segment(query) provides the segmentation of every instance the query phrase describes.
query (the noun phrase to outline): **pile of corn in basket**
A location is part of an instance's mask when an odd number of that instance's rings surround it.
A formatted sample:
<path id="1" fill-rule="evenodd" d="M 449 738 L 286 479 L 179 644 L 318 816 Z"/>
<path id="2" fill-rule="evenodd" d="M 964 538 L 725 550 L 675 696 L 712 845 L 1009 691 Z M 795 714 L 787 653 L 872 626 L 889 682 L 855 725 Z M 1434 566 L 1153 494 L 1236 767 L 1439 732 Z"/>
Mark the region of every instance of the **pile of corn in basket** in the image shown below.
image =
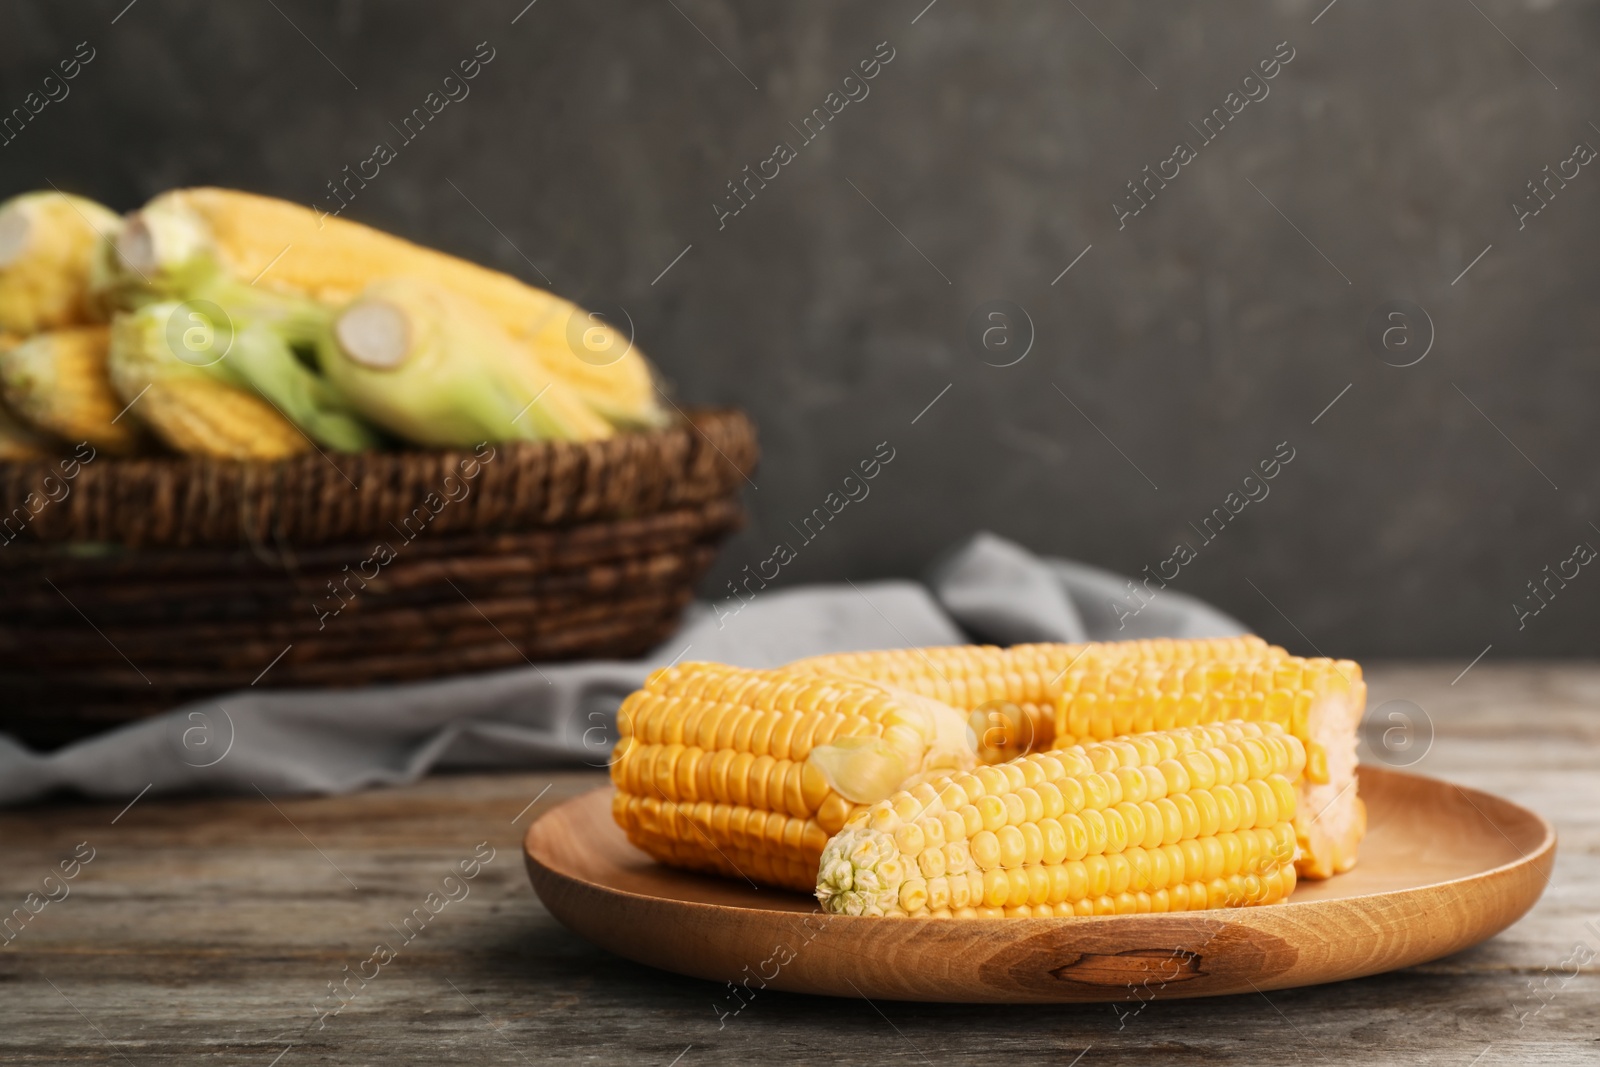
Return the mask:
<path id="1" fill-rule="evenodd" d="M 81 197 L 33 192 L 0 204 L 0 598 L 0 683 L 9 695 L 0 728 L 44 745 L 225 690 L 252 686 L 352 685 L 523 664 L 529 660 L 639 654 L 669 634 L 719 541 L 743 520 L 735 497 L 757 461 L 753 426 L 737 411 L 677 408 L 627 334 L 563 299 L 486 268 L 278 200 L 218 188 L 168 191 L 125 218 Z"/>
<path id="2" fill-rule="evenodd" d="M 1179 911 L 1276 903 L 1289 897 L 1299 877 L 1323 879 L 1351 869 L 1367 822 L 1355 780 L 1357 731 L 1365 706 L 1365 684 L 1355 662 L 1297 658 L 1252 636 L 1235 639 L 936 648 L 825 656 L 764 672 L 696 662 L 662 669 L 623 703 L 612 769 L 615 818 L 634 845 L 666 864 L 815 893 L 825 909 L 853 916 L 1036 917 Z"/>

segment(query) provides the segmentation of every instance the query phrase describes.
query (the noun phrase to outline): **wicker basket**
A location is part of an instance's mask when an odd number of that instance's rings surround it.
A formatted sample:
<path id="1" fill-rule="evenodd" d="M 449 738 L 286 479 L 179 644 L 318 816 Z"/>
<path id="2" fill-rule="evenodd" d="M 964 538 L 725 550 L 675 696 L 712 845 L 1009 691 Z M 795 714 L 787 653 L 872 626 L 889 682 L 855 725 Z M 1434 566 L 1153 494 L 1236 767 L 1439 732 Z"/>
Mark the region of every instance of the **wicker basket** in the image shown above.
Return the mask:
<path id="1" fill-rule="evenodd" d="M 669 636 L 720 540 L 743 521 L 736 495 L 756 465 L 754 427 L 737 411 L 695 411 L 677 428 L 584 444 L 506 444 L 469 452 L 385 453 L 302 457 L 275 464 L 226 463 L 191 458 L 93 459 L 66 479 L 57 460 L 0 464 L 0 501 L 25 502 L 0 523 L 0 729 L 45 747 L 210 694 L 250 686 L 344 686 L 422 678 L 548 660 L 638 655 Z"/>

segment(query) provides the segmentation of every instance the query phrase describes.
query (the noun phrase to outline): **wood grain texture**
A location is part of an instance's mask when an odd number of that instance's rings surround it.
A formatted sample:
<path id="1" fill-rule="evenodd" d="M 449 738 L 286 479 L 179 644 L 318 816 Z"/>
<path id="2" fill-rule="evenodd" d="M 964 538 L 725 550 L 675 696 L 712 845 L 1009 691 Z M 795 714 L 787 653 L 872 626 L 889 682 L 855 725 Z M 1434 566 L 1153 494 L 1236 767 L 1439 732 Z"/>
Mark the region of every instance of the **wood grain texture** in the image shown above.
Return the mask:
<path id="1" fill-rule="evenodd" d="M 1451 687 L 1463 665 L 1369 667 L 1374 709 L 1390 698 L 1414 700 L 1431 717 L 1436 740 L 1413 770 L 1506 796 L 1551 818 L 1562 840 L 1550 887 L 1526 918 L 1479 946 L 1403 971 L 1323 986 L 1217 998 L 1103 1005 L 1006 1007 L 854 1001 L 759 990 L 736 1015 L 727 987 L 630 963 L 567 932 L 536 900 L 518 855 L 524 827 L 548 808 L 602 784 L 599 772 L 436 777 L 412 787 L 321 799 L 242 798 L 142 799 L 118 819 L 123 805 L 54 804 L 0 814 L 0 905 L 12 909 L 82 840 L 98 849 L 62 901 L 48 905 L 0 955 L 0 1063 L 269 1064 L 417 1064 L 672 1064 L 818 1063 L 1035 1062 L 1106 1064 L 1278 1062 L 1293 1047 L 1305 1063 L 1403 1062 L 1420 1067 L 1521 1063 L 1594 1063 L 1600 991 L 1600 941 L 1600 779 L 1593 773 L 1600 750 L 1600 666 L 1495 666 L 1486 660 Z M 319 1027 L 313 1004 L 326 1003 L 327 983 L 358 966 L 481 840 L 499 850 L 460 902 L 449 904 L 342 1012 Z"/>
<path id="2" fill-rule="evenodd" d="M 1554 860 L 1555 832 L 1542 818 L 1498 797 L 1428 778 L 1374 767 L 1363 769 L 1359 785 L 1373 824 L 1356 870 L 1325 882 L 1303 882 L 1285 906 L 1182 913 L 1064 919 L 904 920 L 819 914 L 813 898 L 665 868 L 628 843 L 610 815 L 614 791 L 606 787 L 564 804 L 530 826 L 524 844 L 529 873 L 542 901 L 568 928 L 621 955 L 665 969 L 754 989 L 905 1000 L 1009 1003 L 1139 1001 L 1274 990 L 1361 977 L 1438 958 L 1492 936 L 1523 915 L 1544 890 Z"/>

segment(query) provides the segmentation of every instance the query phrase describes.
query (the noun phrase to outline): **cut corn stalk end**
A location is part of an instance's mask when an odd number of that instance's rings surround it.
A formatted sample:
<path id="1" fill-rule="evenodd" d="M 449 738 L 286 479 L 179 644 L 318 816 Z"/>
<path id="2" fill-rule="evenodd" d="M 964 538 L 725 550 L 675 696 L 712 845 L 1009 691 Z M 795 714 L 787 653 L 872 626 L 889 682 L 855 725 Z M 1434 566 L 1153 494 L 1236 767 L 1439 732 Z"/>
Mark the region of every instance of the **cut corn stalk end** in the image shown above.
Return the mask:
<path id="1" fill-rule="evenodd" d="M 386 300 L 362 300 L 347 309 L 336 319 L 335 336 L 341 350 L 353 361 L 364 367 L 380 371 L 397 369 L 411 355 L 413 330 L 404 309 Z"/>
<path id="2" fill-rule="evenodd" d="M 153 287 L 168 288 L 194 278 L 198 274 L 210 274 L 216 271 L 214 248 L 208 228 L 198 216 L 178 205 L 158 201 L 130 215 L 113 241 L 113 247 L 120 264 Z"/>

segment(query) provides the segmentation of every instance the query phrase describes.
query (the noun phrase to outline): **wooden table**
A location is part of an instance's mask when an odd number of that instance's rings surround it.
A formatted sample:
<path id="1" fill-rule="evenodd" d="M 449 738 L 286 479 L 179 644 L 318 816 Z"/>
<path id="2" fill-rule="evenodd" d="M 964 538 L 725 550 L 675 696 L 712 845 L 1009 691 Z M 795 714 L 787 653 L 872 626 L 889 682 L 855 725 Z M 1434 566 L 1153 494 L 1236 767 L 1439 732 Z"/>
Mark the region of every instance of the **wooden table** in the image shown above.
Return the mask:
<path id="1" fill-rule="evenodd" d="M 0 814 L 0 903 L 14 908 L 75 850 L 94 857 L 0 951 L 0 1061 L 7 1064 L 203 1062 L 253 1064 L 623 1063 L 691 1066 L 761 1062 L 937 1063 L 970 1062 L 1143 1063 L 1403 1062 L 1412 1065 L 1600 1062 L 1600 666 L 1476 666 L 1453 686 L 1461 665 L 1372 668 L 1373 703 L 1406 698 L 1427 711 L 1438 736 L 1414 770 L 1500 793 L 1552 817 L 1562 837 L 1554 878 L 1537 909 L 1498 938 L 1462 954 L 1399 973 L 1330 986 L 1223 999 L 1122 1006 L 1000 1008 L 844 1001 L 765 992 L 721 1027 L 714 1008 L 721 987 L 644 968 L 591 947 L 556 924 L 531 893 L 518 846 L 526 824 L 551 805 L 602 783 L 596 772 L 457 776 L 337 799 L 142 799 L 131 806 L 59 804 Z M 469 880 L 443 881 L 485 841 L 494 854 Z M 373 963 L 376 942 L 397 943 L 406 916 L 420 915 L 396 958 Z M 337 1000 L 329 988 L 359 970 L 371 980 L 350 979 Z"/>

